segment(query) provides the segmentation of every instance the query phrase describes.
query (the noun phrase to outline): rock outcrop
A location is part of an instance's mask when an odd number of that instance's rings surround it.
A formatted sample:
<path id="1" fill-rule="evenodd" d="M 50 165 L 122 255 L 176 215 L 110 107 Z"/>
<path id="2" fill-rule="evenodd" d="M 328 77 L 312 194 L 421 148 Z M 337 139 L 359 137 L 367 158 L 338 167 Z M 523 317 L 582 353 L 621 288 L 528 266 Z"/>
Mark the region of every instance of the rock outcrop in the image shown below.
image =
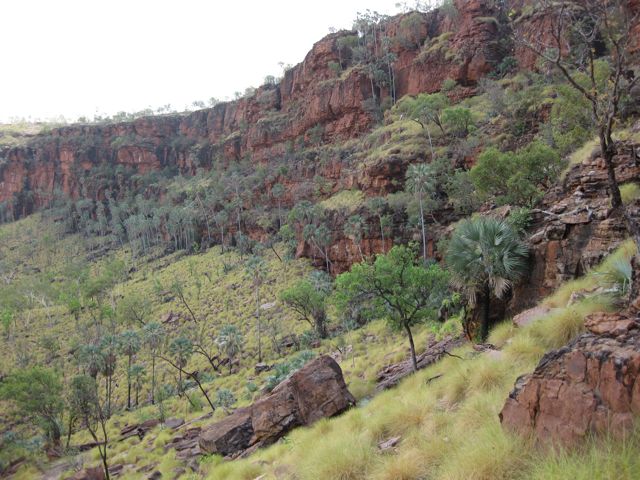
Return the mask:
<path id="1" fill-rule="evenodd" d="M 535 210 L 529 239 L 531 268 L 528 278 L 516 287 L 509 309 L 513 315 L 533 306 L 541 299 L 555 291 L 562 283 L 582 275 L 597 265 L 623 242 L 628 235 L 625 219 L 621 212 L 612 211 L 608 194 L 607 175 L 604 162 L 596 152 L 579 164 L 573 166 L 562 183 L 547 192 L 539 209 Z M 615 160 L 617 181 L 621 184 L 640 181 L 640 166 L 636 162 L 633 143 L 621 143 Z"/>
<path id="2" fill-rule="evenodd" d="M 204 452 L 234 457 L 273 443 L 293 428 L 310 424 L 321 418 L 337 415 L 355 404 L 355 400 L 346 387 L 340 367 L 331 357 L 323 356 L 310 362 L 276 387 L 270 394 L 246 408 L 239 409 L 221 421 L 207 427 L 201 432 L 199 441 L 200 449 Z"/>
<path id="3" fill-rule="evenodd" d="M 640 373 L 640 324 L 636 319 L 620 314 L 608 314 L 600 313 L 588 317 L 585 324 L 590 331 L 581 335 L 564 347 L 546 354 L 533 373 L 519 378 L 500 414 L 501 423 L 508 429 L 526 435 L 534 435 L 539 442 L 570 446 L 576 444 L 592 433 L 605 432 L 621 434 L 631 428 L 635 415 L 640 414 L 640 381 L 636 381 Z"/>

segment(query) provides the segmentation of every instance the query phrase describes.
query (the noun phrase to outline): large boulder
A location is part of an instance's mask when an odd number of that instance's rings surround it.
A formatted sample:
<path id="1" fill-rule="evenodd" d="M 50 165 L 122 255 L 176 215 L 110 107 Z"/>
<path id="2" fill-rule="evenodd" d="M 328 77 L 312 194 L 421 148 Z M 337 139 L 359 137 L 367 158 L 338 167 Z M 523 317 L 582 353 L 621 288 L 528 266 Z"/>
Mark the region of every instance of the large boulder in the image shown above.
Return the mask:
<path id="1" fill-rule="evenodd" d="M 334 416 L 341 413 L 355 404 L 355 400 L 347 388 L 339 365 L 330 356 L 322 356 L 310 362 L 276 387 L 269 395 L 259 400 L 250 406 L 236 411 L 221 421 L 207 427 L 201 432 L 199 442 L 201 451 L 233 457 L 273 443 L 293 428 L 310 424 L 321 418 Z"/>
<path id="2" fill-rule="evenodd" d="M 640 381 L 636 381 L 640 372 L 640 324 L 634 319 L 626 318 L 618 314 L 600 314 L 589 317 L 585 323 L 590 332 L 581 335 L 562 348 L 548 353 L 544 356 L 533 373 L 519 378 L 500 414 L 502 425 L 512 431 L 526 435 L 534 435 L 539 442 L 570 446 L 576 444 L 592 433 L 605 432 L 620 434 L 631 427 L 635 415 L 640 414 Z"/>

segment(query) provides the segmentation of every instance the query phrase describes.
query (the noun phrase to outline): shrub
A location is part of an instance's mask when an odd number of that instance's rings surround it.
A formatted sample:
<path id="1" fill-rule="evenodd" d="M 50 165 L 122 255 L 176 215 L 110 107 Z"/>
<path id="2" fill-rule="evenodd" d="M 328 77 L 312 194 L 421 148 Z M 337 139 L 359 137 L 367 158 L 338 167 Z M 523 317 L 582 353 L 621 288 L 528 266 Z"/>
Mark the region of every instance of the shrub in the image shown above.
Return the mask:
<path id="1" fill-rule="evenodd" d="M 463 214 L 468 214 L 476 210 L 480 202 L 473 182 L 470 175 L 469 171 L 463 170 L 456 170 L 454 174 L 449 177 L 444 184 L 444 188 L 449 200 L 456 212 Z"/>
<path id="2" fill-rule="evenodd" d="M 509 203 L 524 206 L 534 206 L 542 195 L 541 187 L 547 187 L 557 179 L 563 167 L 564 163 L 557 151 L 539 141 L 534 141 L 526 147 L 515 152 L 509 152 L 503 153 L 494 147 L 490 147 L 479 156 L 477 164 L 470 170 L 470 178 L 479 194 L 485 198 L 493 198 L 500 204 Z"/>
<path id="3" fill-rule="evenodd" d="M 453 135 L 460 136 L 466 136 L 474 125 L 471 110 L 464 107 L 451 107 L 443 110 L 442 115 L 442 123 Z"/>
<path id="4" fill-rule="evenodd" d="M 338 77 L 341 73 L 342 72 L 342 68 L 339 62 L 331 61 L 329 61 L 327 65 L 330 70 Z"/>
<path id="5" fill-rule="evenodd" d="M 620 186 L 620 191 L 622 200 L 624 204 L 628 204 L 637 199 L 640 198 L 640 187 L 637 183 L 631 182 L 632 183 L 627 183 Z"/>
<path id="6" fill-rule="evenodd" d="M 448 78 L 443 81 L 443 82 L 441 86 L 441 91 L 445 92 L 449 92 L 454 89 L 457 85 L 457 83 L 454 79 Z"/>
<path id="7" fill-rule="evenodd" d="M 592 123 L 590 103 L 584 98 L 582 94 L 568 85 L 559 85 L 557 88 L 558 96 L 553 105 L 550 118 L 553 131 L 553 138 L 556 146 L 562 154 L 567 154 L 582 145 L 592 137 Z"/>
<path id="8" fill-rule="evenodd" d="M 520 207 L 518 208 L 514 208 L 506 219 L 509 224 L 520 234 L 524 234 L 530 225 L 532 220 L 532 216 L 531 209 L 526 207 Z"/>
<path id="9" fill-rule="evenodd" d="M 223 387 L 222 389 L 217 390 L 216 394 L 216 398 L 215 402 L 217 406 L 228 412 L 231 408 L 237 401 L 232 391 Z"/>

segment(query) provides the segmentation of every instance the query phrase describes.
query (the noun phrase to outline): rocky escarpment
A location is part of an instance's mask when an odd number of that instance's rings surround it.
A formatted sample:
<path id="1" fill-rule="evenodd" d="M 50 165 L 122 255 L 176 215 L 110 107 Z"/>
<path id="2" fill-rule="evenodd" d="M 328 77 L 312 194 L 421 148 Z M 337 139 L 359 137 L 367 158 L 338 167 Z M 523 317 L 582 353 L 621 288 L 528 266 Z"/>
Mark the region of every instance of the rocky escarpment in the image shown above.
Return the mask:
<path id="1" fill-rule="evenodd" d="M 332 142 L 357 136 L 371 127 L 371 114 L 364 104 L 375 95 L 384 99 L 390 92 L 373 85 L 362 66 L 348 64 L 349 54 L 339 40 L 352 35 L 356 32 L 343 31 L 328 36 L 315 44 L 303 62 L 288 70 L 279 85 L 262 85 L 253 95 L 185 115 L 170 115 L 142 118 L 132 122 L 106 125 L 76 125 L 57 129 L 34 138 L 27 146 L 0 151 L 0 203 L 8 202 L 20 216 L 48 204 L 57 188 L 74 199 L 83 195 L 100 199 L 100 186 L 93 191 L 82 191 L 81 175 L 99 165 L 131 167 L 139 173 L 175 166 L 185 173 L 194 172 L 196 168 L 247 157 L 255 163 L 266 163 L 285 154 L 294 144 L 309 141 Z M 457 1 L 455 17 L 436 10 L 425 14 L 415 13 L 394 17 L 388 23 L 386 29 L 391 48 L 397 59 L 393 65 L 396 97 L 439 90 L 444 80 L 451 77 L 461 85 L 474 85 L 477 80 L 493 69 L 499 58 L 500 33 L 494 22 L 477 21 L 499 15 L 493 1 Z M 318 174 L 328 172 L 307 172 L 311 177 L 285 178 L 291 190 Z M 340 72 L 330 68 L 331 63 L 344 67 Z"/>
<path id="2" fill-rule="evenodd" d="M 529 277 L 516 288 L 510 309 L 513 313 L 533 306 L 542 298 L 550 294 L 564 282 L 582 275 L 598 264 L 628 236 L 627 228 L 623 212 L 612 210 L 609 199 L 606 168 L 597 148 L 585 160 L 571 168 L 563 181 L 547 192 L 539 209 L 535 210 L 529 238 L 531 267 Z M 631 142 L 619 144 L 618 153 L 615 159 L 617 180 L 620 184 L 640 181 L 640 165 L 637 161 L 638 145 Z M 640 129 L 640 123 L 633 128 Z"/>
<path id="3" fill-rule="evenodd" d="M 322 356 L 310 362 L 279 385 L 267 396 L 259 400 L 249 407 L 240 409 L 221 421 L 207 427 L 201 432 L 199 442 L 200 450 L 209 453 L 233 457 L 273 443 L 293 428 L 310 424 L 322 418 L 337 415 L 355 404 L 355 399 L 347 389 L 339 366 L 330 356 Z"/>
<path id="4" fill-rule="evenodd" d="M 640 372 L 640 324 L 637 319 L 618 314 L 595 314 L 586 319 L 585 324 L 590 332 L 580 336 L 564 347 L 546 354 L 532 374 L 519 378 L 500 414 L 501 423 L 510 430 L 526 435 L 534 435 L 539 442 L 573 445 L 595 432 L 609 432 L 620 435 L 632 427 L 635 415 L 640 414 L 640 383 L 637 379 Z"/>

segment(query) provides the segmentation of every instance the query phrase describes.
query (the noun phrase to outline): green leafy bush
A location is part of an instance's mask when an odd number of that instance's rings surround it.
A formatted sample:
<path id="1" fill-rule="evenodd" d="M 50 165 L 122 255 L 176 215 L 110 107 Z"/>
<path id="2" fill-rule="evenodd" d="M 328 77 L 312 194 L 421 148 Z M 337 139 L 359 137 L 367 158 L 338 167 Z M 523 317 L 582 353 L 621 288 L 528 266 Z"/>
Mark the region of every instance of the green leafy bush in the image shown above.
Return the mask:
<path id="1" fill-rule="evenodd" d="M 466 136 L 474 126 L 472 114 L 470 109 L 463 107 L 450 107 L 442 111 L 442 123 L 451 134 L 458 136 Z"/>
<path id="2" fill-rule="evenodd" d="M 522 234 L 526 231 L 531 223 L 532 217 L 531 209 L 524 207 L 520 207 L 512 210 L 506 220 L 516 231 Z"/>
<path id="3" fill-rule="evenodd" d="M 547 187 L 557 179 L 563 167 L 564 163 L 557 151 L 539 141 L 534 141 L 526 147 L 515 152 L 501 152 L 494 147 L 490 147 L 481 154 L 476 165 L 470 170 L 470 178 L 479 194 L 486 199 L 492 197 L 500 204 L 512 204 L 524 206 L 534 206 L 542 195 L 541 187 Z"/>

